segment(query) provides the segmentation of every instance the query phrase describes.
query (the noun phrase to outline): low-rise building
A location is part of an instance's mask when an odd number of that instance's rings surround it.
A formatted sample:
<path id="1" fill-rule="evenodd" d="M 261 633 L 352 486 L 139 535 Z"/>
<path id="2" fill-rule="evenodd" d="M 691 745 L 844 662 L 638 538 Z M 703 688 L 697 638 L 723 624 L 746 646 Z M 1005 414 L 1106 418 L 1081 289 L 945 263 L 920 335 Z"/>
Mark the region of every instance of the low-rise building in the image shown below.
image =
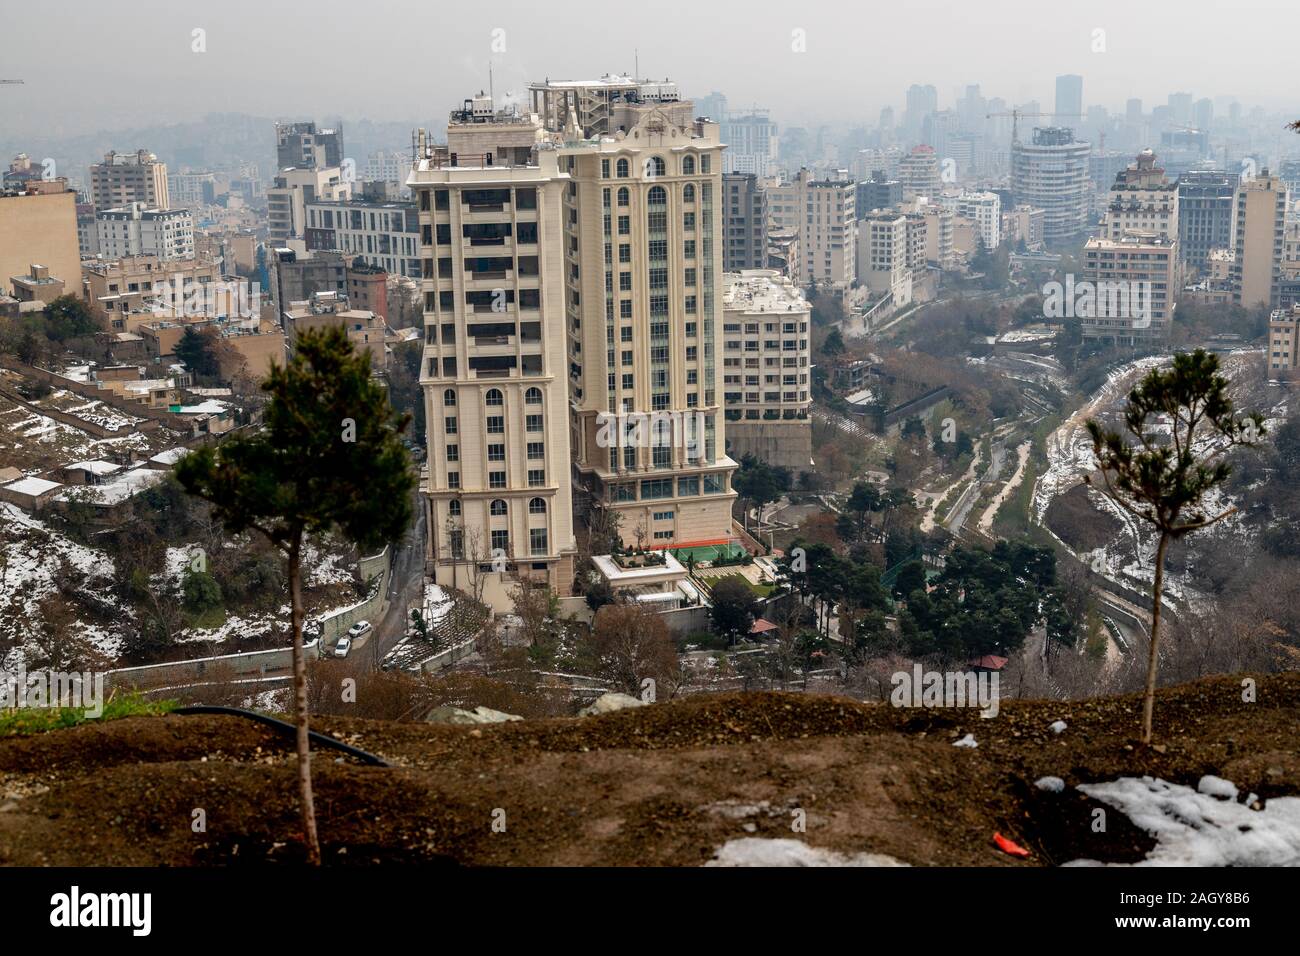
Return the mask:
<path id="1" fill-rule="evenodd" d="M 194 234 L 193 217 L 188 209 L 170 209 L 146 208 L 137 202 L 125 207 L 101 209 L 96 213 L 96 224 L 98 253 L 101 257 L 111 259 L 133 256 L 152 255 L 163 261 L 194 258 Z"/>
<path id="2" fill-rule="evenodd" d="M 346 297 L 333 292 L 322 292 L 314 295 L 308 300 L 292 303 L 284 315 L 284 328 L 290 353 L 296 348 L 297 338 L 307 330 L 335 327 L 342 328 L 357 350 L 370 353 L 372 369 L 381 372 L 387 368 L 387 326 L 382 317 L 371 311 L 351 308 Z"/>

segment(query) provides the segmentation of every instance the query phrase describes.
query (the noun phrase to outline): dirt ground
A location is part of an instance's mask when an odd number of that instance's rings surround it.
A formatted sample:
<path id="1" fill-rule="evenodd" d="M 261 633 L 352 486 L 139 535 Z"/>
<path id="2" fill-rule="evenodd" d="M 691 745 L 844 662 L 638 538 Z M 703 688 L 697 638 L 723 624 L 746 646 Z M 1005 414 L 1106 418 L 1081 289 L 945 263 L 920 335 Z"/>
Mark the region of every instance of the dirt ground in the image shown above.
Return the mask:
<path id="1" fill-rule="evenodd" d="M 588 718 L 526 721 L 471 727 L 319 717 L 313 727 L 388 758 L 393 768 L 367 767 L 326 749 L 314 761 L 320 836 L 328 866 L 395 862 L 462 865 L 699 865 L 730 839 L 748 836 L 787 837 L 847 853 L 882 853 L 914 865 L 1056 865 L 1079 857 L 1114 862 L 1140 860 L 1153 842 L 1111 809 L 1105 834 L 1091 828 L 1093 803 L 1072 786 L 1144 773 L 1194 786 L 1204 773 L 1224 777 L 1264 798 L 1300 794 L 1300 673 L 1258 678 L 1258 702 L 1243 703 L 1240 676 L 1212 678 L 1160 691 L 1156 749 L 1137 742 L 1137 697 L 1071 702 L 1005 701 L 997 718 L 981 719 L 976 711 L 902 709 L 833 697 L 778 693 L 706 695 Z M 301 860 L 293 763 L 285 740 L 259 725 L 228 716 L 173 716 L 125 719 L 0 742 L 0 862 L 10 865 L 201 865 L 292 863 Z M 991 843 L 996 830 L 1031 851 L 1027 861 L 1005 855 Z M 1045 774 L 1064 778 L 1065 793 L 1042 794 L 1032 782 Z M 977 749 L 952 747 L 966 732 L 975 734 Z M 1059 736 L 1048 729 L 1059 718 L 1069 725 Z M 791 832 L 802 810 L 807 832 Z"/>

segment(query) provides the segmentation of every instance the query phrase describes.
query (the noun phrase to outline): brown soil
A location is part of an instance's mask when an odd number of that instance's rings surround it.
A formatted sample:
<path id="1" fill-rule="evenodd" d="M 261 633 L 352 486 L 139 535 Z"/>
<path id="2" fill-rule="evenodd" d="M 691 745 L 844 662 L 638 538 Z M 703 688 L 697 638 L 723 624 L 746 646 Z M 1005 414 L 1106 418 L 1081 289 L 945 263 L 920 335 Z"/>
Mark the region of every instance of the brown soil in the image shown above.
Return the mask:
<path id="1" fill-rule="evenodd" d="M 1143 773 L 1194 786 L 1202 774 L 1215 773 L 1264 798 L 1300 793 L 1300 673 L 1258 678 L 1258 703 L 1241 702 L 1241 677 L 1216 677 L 1161 691 L 1156 709 L 1158 749 L 1145 749 L 1135 740 L 1140 700 L 1132 696 L 1072 702 L 1004 701 L 998 718 L 983 721 L 974 711 L 898 709 L 832 697 L 777 693 L 707 695 L 584 719 L 551 719 L 472 727 L 319 717 L 313 727 L 388 758 L 394 768 L 371 768 L 322 750 L 314 763 L 321 840 L 329 865 L 398 862 L 482 865 L 694 865 L 706 861 L 729 839 L 747 836 L 794 837 L 843 852 L 884 853 L 916 865 L 1050 865 L 1081 857 L 1117 862 L 1142 858 L 1152 841 L 1111 809 L 1101 835 L 1091 828 L 1093 802 L 1072 789 L 1075 784 Z M 259 725 L 227 716 L 130 718 L 0 742 L 0 862 L 12 865 L 209 865 L 300 861 L 293 764 L 284 740 Z M 1002 854 L 991 843 L 996 830 L 1032 851 L 1025 862 Z M 1061 776 L 1068 785 L 1064 794 L 1040 794 L 1032 782 L 1043 775 Z M 795 810 L 806 811 L 806 834 L 791 833 Z M 194 809 L 206 811 L 206 833 L 191 830 Z M 953 740 L 973 732 L 978 749 L 953 748 Z M 1047 729 L 1058 718 L 1069 724 L 1060 736 Z M 505 832 L 492 828 L 504 812 Z"/>

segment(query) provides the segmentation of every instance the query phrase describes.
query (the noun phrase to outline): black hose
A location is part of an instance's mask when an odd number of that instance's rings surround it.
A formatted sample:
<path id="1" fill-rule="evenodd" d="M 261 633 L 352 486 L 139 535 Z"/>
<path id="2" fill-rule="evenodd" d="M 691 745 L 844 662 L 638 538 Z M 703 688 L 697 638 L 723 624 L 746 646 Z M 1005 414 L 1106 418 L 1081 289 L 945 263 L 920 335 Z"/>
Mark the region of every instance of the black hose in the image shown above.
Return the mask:
<path id="1" fill-rule="evenodd" d="M 170 712 L 180 714 L 212 714 L 234 716 L 252 720 L 263 724 L 290 736 L 296 735 L 297 729 L 295 725 L 261 713 L 240 708 L 216 705 L 189 705 L 176 708 Z M 375 755 L 318 732 L 309 730 L 309 739 L 322 746 L 338 750 L 356 758 L 369 765 L 384 767 L 390 766 L 386 761 Z"/>

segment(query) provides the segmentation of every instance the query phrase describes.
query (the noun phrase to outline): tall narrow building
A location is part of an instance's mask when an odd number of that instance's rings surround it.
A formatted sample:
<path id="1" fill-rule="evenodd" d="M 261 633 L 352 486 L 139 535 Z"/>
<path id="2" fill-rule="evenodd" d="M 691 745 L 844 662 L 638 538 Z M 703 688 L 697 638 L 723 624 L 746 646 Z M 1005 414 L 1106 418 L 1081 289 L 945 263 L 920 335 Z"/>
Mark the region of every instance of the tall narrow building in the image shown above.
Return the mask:
<path id="1" fill-rule="evenodd" d="M 424 389 L 429 451 L 422 487 L 428 515 L 427 564 L 435 582 L 477 594 L 497 612 L 511 609 L 516 579 L 546 584 L 562 596 L 571 593 L 574 569 L 566 345 L 566 209 L 562 201 L 573 183 L 561 154 L 545 141 L 538 119 L 497 111 L 481 96 L 451 115 L 446 147 L 422 147 L 409 180 L 419 216 L 425 343 L 421 382 Z"/>
<path id="2" fill-rule="evenodd" d="M 1072 128 L 1034 128 L 1030 143 L 1013 142 L 1012 147 L 1011 170 L 1011 186 L 1014 202 L 1032 205 L 1044 211 L 1043 238 L 1047 244 L 1074 241 L 1086 230 L 1090 189 L 1088 160 L 1091 147 L 1087 142 L 1076 142 Z"/>
<path id="3" fill-rule="evenodd" d="M 583 507 L 615 512 L 624 544 L 679 547 L 726 542 L 732 539 L 730 478 L 737 464 L 725 452 L 721 359 L 723 234 L 722 144 L 717 123 L 693 117 L 692 104 L 679 98 L 675 83 L 641 81 L 628 76 L 607 75 L 596 81 L 548 81 L 530 86 L 531 107 L 558 146 L 563 187 L 562 210 L 568 377 L 574 476 Z"/>
<path id="4" fill-rule="evenodd" d="M 1238 186 L 1236 193 L 1234 256 L 1231 273 L 1234 302 L 1247 308 L 1263 305 L 1273 308 L 1279 305 L 1279 291 L 1285 242 L 1286 213 L 1290 198 L 1290 192 L 1285 182 L 1265 169 L 1260 176 L 1244 180 Z"/>

